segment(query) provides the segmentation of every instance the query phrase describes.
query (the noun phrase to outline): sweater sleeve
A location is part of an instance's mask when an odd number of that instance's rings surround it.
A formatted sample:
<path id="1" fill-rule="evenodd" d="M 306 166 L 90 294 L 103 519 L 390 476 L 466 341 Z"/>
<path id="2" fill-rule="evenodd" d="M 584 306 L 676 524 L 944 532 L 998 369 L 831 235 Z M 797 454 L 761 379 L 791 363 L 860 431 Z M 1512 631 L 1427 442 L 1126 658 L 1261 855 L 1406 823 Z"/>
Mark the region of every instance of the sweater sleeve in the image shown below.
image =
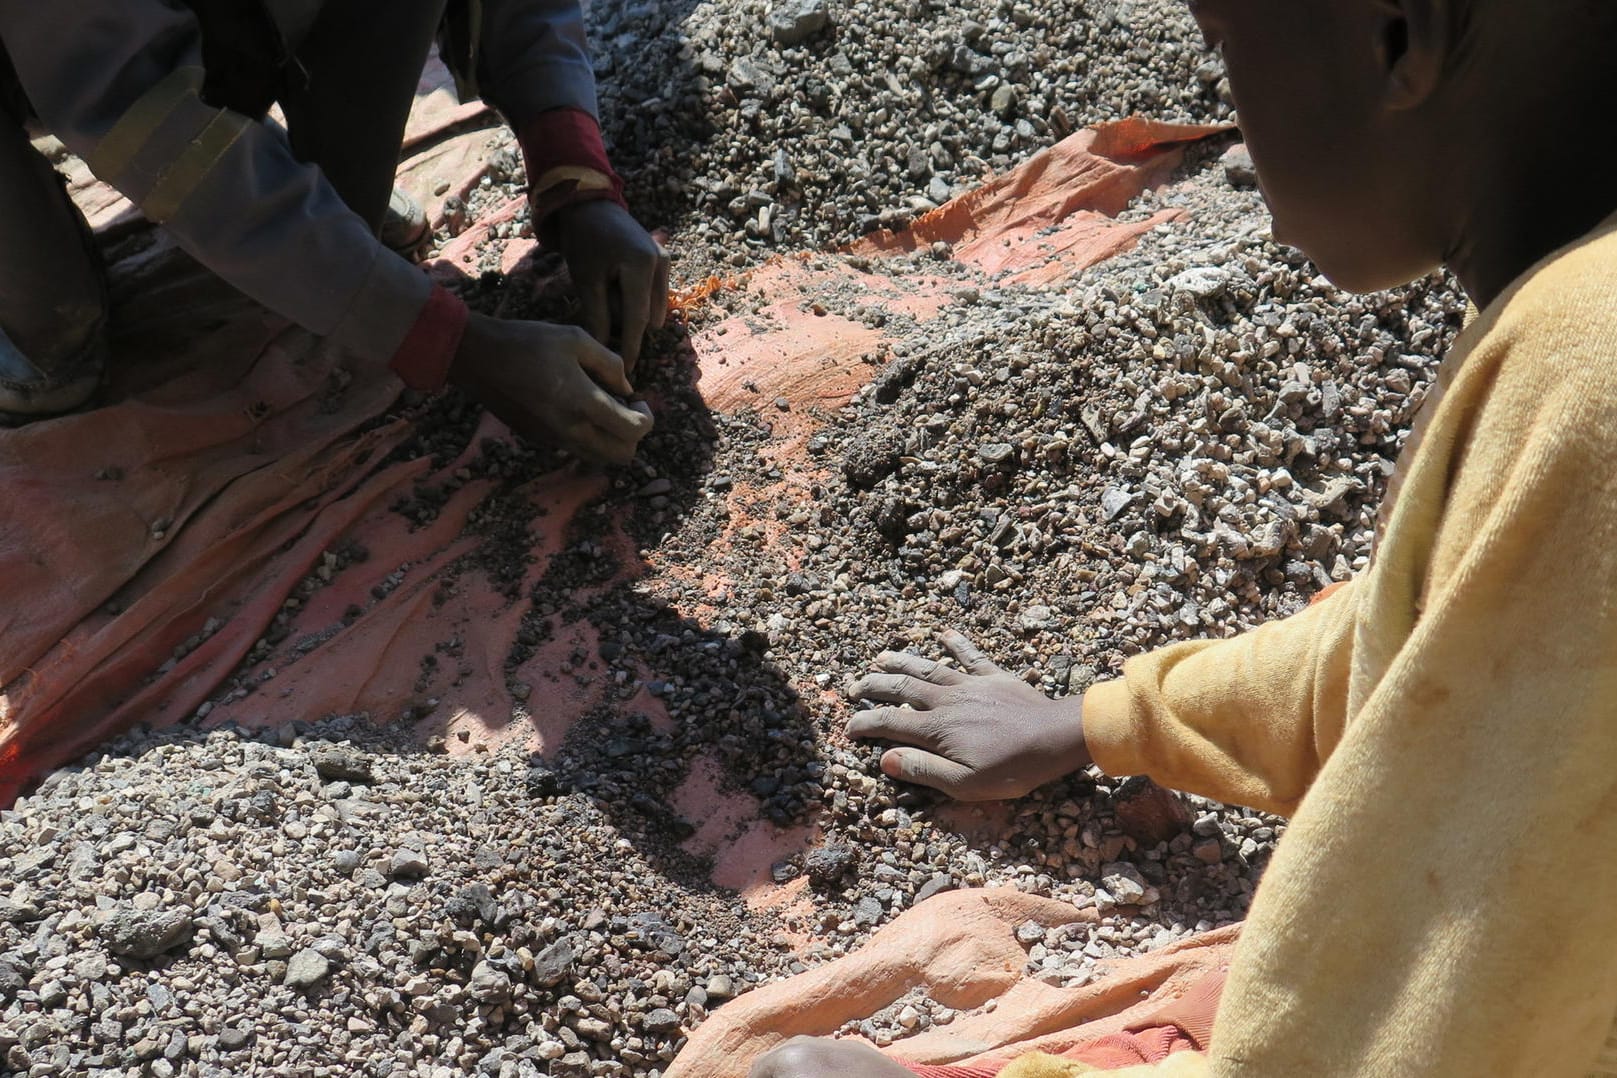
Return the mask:
<path id="1" fill-rule="evenodd" d="M 1444 507 L 1427 570 L 1422 615 L 1363 703 L 1289 829 L 1258 895 L 1218 1018 L 1214 1058 L 1243 1061 L 1243 1074 L 1588 1074 L 1617 1014 L 1617 964 L 1611 959 L 1611 911 L 1617 907 L 1617 664 L 1617 399 L 1617 326 L 1610 292 L 1592 297 L 1570 267 L 1513 316 L 1517 338 L 1472 359 L 1471 386 L 1488 386 L 1464 409 L 1476 426 L 1459 443 L 1451 486 L 1406 487 L 1403 498 Z"/>
<path id="2" fill-rule="evenodd" d="M 389 362 L 403 349 L 414 354 L 413 371 L 447 369 L 450 354 L 425 356 L 426 343 L 458 339 L 454 333 L 423 332 L 420 320 L 453 305 L 428 306 L 432 285 L 422 272 L 383 246 L 313 166 L 297 162 L 281 129 L 202 100 L 202 41 L 196 18 L 183 5 L 157 0 L 87 0 L 67 6 L 0 0 L 0 33 L 24 89 L 42 121 L 102 179 L 128 197 L 202 264 L 267 308 L 361 356 Z"/>
<path id="3" fill-rule="evenodd" d="M 1359 588 L 1354 581 L 1298 614 L 1233 639 L 1191 642 L 1172 646 L 1129 660 L 1121 679 L 1093 687 L 1084 698 L 1085 734 L 1096 763 L 1110 775 L 1145 774 L 1160 784 L 1227 802 L 1290 815 L 1339 739 L 1343 727 Z"/>
<path id="4" fill-rule="evenodd" d="M 1399 513 L 1442 507 L 1430 547 L 1408 559 L 1418 577 L 1376 570 L 1366 580 L 1392 592 L 1418 580 L 1422 613 L 1364 699 L 1293 819 L 1257 894 L 1222 1000 L 1206 1065 L 1209 1074 L 1262 1078 L 1429 1074 L 1527 1076 L 1611 1073 L 1617 992 L 1610 919 L 1617 906 L 1617 526 L 1617 273 L 1603 269 L 1610 287 L 1594 291 L 1580 281 L 1603 271 L 1586 260 L 1568 266 L 1501 319 L 1501 340 L 1468 360 L 1460 419 L 1436 435 L 1456 447 L 1403 492 Z"/>

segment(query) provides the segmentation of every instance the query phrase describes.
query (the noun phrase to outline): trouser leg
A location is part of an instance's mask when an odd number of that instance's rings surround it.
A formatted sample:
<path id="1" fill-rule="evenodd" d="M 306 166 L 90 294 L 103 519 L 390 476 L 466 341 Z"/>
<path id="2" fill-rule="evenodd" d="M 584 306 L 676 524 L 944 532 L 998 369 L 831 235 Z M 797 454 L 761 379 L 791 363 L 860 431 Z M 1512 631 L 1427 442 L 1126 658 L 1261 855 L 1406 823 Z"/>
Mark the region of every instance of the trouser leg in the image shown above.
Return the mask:
<path id="1" fill-rule="evenodd" d="M 335 0 L 326 4 L 304 40 L 295 50 L 296 63 L 281 99 L 294 152 L 303 161 L 317 164 L 350 207 L 375 228 L 381 225 L 393 188 L 403 135 L 421 73 L 443 15 L 446 0 Z"/>
<path id="2" fill-rule="evenodd" d="M 79 407 L 94 391 L 105 362 L 105 328 L 109 304 L 104 269 L 87 223 L 67 195 L 63 181 L 49 162 L 31 146 L 21 117 L 0 106 L 0 411 L 45 414 Z"/>

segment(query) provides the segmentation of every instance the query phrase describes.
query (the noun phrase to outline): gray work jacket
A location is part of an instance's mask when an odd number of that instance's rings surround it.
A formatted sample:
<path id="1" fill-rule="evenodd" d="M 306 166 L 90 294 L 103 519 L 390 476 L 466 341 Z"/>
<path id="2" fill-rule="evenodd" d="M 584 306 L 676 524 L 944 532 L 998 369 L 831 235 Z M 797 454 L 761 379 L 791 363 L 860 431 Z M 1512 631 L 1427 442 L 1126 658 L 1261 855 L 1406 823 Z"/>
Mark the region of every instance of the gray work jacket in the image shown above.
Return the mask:
<path id="1" fill-rule="evenodd" d="M 387 361 L 397 351 L 431 292 L 429 280 L 418 268 L 383 246 L 314 167 L 296 161 L 281 127 L 203 102 L 202 36 L 196 16 L 181 0 L 0 0 L 0 37 L 23 89 L 42 122 L 102 180 L 112 185 L 171 233 L 194 258 L 263 306 L 363 357 Z M 474 0 L 471 70 L 486 97 L 517 124 L 550 108 L 574 107 L 596 114 L 596 95 L 578 0 Z M 264 0 L 288 43 L 300 42 L 324 0 Z"/>

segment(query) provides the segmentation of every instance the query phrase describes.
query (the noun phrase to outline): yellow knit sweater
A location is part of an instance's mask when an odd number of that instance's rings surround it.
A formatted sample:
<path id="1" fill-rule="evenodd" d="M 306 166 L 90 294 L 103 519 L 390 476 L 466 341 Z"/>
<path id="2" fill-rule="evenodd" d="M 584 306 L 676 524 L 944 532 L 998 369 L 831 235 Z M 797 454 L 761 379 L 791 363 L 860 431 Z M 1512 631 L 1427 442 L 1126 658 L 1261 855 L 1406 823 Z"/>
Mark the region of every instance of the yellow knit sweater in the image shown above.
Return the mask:
<path id="1" fill-rule="evenodd" d="M 1181 644 L 1130 661 L 1122 679 L 1092 689 L 1085 701 L 1086 732 L 1097 763 L 1110 774 L 1146 773 L 1165 785 L 1294 816 L 1255 899 L 1215 1024 L 1211 1054 L 1115 1073 L 1266 1078 L 1617 1075 L 1617 1045 L 1609 1041 L 1617 1008 L 1617 217 L 1531 270 L 1469 326 L 1446 361 L 1382 512 L 1383 534 L 1369 569 L 1352 584 L 1303 613 L 1232 640 Z"/>

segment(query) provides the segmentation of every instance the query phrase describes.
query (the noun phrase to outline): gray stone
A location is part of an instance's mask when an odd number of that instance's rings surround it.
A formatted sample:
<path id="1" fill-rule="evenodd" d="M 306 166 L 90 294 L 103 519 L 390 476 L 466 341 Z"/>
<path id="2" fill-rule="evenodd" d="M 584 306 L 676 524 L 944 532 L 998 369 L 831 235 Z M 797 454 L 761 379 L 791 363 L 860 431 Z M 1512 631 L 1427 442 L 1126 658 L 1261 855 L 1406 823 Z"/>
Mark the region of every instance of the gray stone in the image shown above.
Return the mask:
<path id="1" fill-rule="evenodd" d="M 1167 283 L 1171 291 L 1188 293 L 1199 300 L 1211 299 L 1227 290 L 1231 277 L 1227 271 L 1215 267 L 1205 266 L 1187 269 L 1170 279 Z"/>
<path id="2" fill-rule="evenodd" d="M 323 981 L 331 972 L 331 964 L 328 959 L 313 948 L 304 948 L 293 955 L 288 962 L 283 981 L 284 985 L 300 990 L 308 990 Z"/>
<path id="3" fill-rule="evenodd" d="M 112 953 L 137 959 L 148 959 L 189 942 L 194 929 L 192 917 L 188 912 L 180 910 L 142 910 L 123 908 L 116 911 L 101 924 L 99 934 Z"/>
<path id="4" fill-rule="evenodd" d="M 856 857 L 855 849 L 845 843 L 827 842 L 813 848 L 804 855 L 803 862 L 804 873 L 814 882 L 823 885 L 835 884 L 852 866 Z"/>
<path id="5" fill-rule="evenodd" d="M 766 68 L 755 60 L 747 57 L 741 57 L 732 63 L 727 72 L 727 82 L 731 89 L 740 95 L 766 95 L 772 91 L 777 81 L 774 75 Z"/>
<path id="6" fill-rule="evenodd" d="M 638 941 L 648 948 L 670 959 L 675 958 L 684 952 L 686 945 L 685 939 L 663 915 L 652 911 L 643 911 L 631 915 L 628 920 L 628 938 Z"/>
<path id="7" fill-rule="evenodd" d="M 997 442 L 981 445 L 977 451 L 980 459 L 989 464 L 994 465 L 1000 464 L 1012 458 L 1015 453 L 1015 448 L 1007 443 Z"/>
<path id="8" fill-rule="evenodd" d="M 576 952 L 570 939 L 565 937 L 552 944 L 536 955 L 530 976 L 534 983 L 541 987 L 552 987 L 558 985 L 565 979 L 576 960 Z"/>
<path id="9" fill-rule="evenodd" d="M 349 944 L 340 936 L 331 935 L 320 938 L 312 944 L 312 948 L 332 962 L 340 964 L 348 962 L 350 958 Z"/>
<path id="10" fill-rule="evenodd" d="M 253 1038 L 254 1032 L 251 1027 L 239 1026 L 228 1026 L 221 1029 L 218 1035 L 217 1042 L 220 1049 L 227 1051 L 234 1051 L 246 1046 Z"/>
<path id="11" fill-rule="evenodd" d="M 23 852 L 15 857 L 13 864 L 13 877 L 20 879 L 29 877 L 51 866 L 57 859 L 59 851 L 56 847 L 46 846 Z"/>
<path id="12" fill-rule="evenodd" d="M 918 889 L 915 895 L 914 903 L 918 904 L 938 894 L 955 889 L 957 883 L 951 875 L 939 873 L 935 875 Z"/>
<path id="13" fill-rule="evenodd" d="M 659 477 L 648 482 L 637 491 L 637 497 L 650 497 L 669 494 L 673 489 L 673 482 L 665 477 Z"/>
<path id="14" fill-rule="evenodd" d="M 43 915 L 39 907 L 32 903 L 24 902 L 20 903 L 7 899 L 0 899 L 0 922 L 19 924 L 34 922 L 42 919 Z"/>
<path id="15" fill-rule="evenodd" d="M 389 876 L 395 879 L 422 879 L 429 873 L 429 862 L 422 853 L 411 849 L 402 849 L 395 852 L 389 864 Z"/>
<path id="16" fill-rule="evenodd" d="M 1229 148 L 1223 155 L 1221 161 L 1226 178 L 1231 185 L 1240 188 L 1256 187 L 1258 178 L 1255 165 L 1249 149 L 1245 143 L 1237 143 Z"/>
<path id="17" fill-rule="evenodd" d="M 1148 884 L 1135 866 L 1126 862 L 1116 862 L 1102 866 L 1101 885 L 1111 896 L 1117 905 L 1146 905 L 1156 901 L 1160 896 L 1156 889 Z"/>
<path id="18" fill-rule="evenodd" d="M 0 999 L 5 999 L 27 987 L 30 979 L 30 974 L 26 967 L 7 961 L 0 961 Z"/>
<path id="19" fill-rule="evenodd" d="M 580 1050 L 570 1052 L 553 1061 L 551 1073 L 556 1076 L 583 1076 L 591 1073 L 592 1059 L 586 1052 Z"/>
<path id="20" fill-rule="evenodd" d="M 1040 604 L 1027 607 L 1021 614 L 1019 618 L 1019 624 L 1024 631 L 1035 632 L 1048 628 L 1055 619 L 1054 611 L 1048 606 Z"/>
<path id="21" fill-rule="evenodd" d="M 993 92 L 990 103 L 990 109 L 1003 119 L 1009 119 L 1015 112 L 1018 102 L 1018 95 L 1014 87 L 1008 84 L 1002 84 Z"/>
<path id="22" fill-rule="evenodd" d="M 768 25 L 775 42 L 783 47 L 792 47 L 804 43 L 827 28 L 830 23 L 830 16 L 826 0 L 784 0 L 774 7 L 768 18 Z"/>
<path id="23" fill-rule="evenodd" d="M 486 961 L 482 961 L 475 966 L 467 986 L 467 992 L 474 999 L 481 1003 L 494 1004 L 506 1002 L 512 997 L 512 982 L 509 975 Z"/>
<path id="24" fill-rule="evenodd" d="M 294 949 L 290 938 L 278 928 L 269 928 L 260 931 L 255 937 L 254 944 L 259 948 L 261 956 L 266 960 L 285 959 L 292 955 Z"/>
<path id="25" fill-rule="evenodd" d="M 498 906 L 492 891 L 487 885 L 473 882 L 446 902 L 445 912 L 449 918 L 464 927 L 469 927 L 480 922 L 492 925 L 498 913 Z"/>
<path id="26" fill-rule="evenodd" d="M 671 1010 L 664 1008 L 656 1008 L 645 1013 L 642 1024 L 644 1029 L 649 1033 L 661 1035 L 677 1032 L 680 1028 L 681 1022 L 677 1014 Z"/>
<path id="27" fill-rule="evenodd" d="M 856 925 L 864 927 L 875 925 L 880 919 L 883 913 L 883 908 L 880 901 L 873 896 L 868 895 L 859 899 L 855 904 L 853 912 L 853 919 Z"/>
<path id="28" fill-rule="evenodd" d="M 338 780 L 368 784 L 372 782 L 374 776 L 372 762 L 366 754 L 353 746 L 327 743 L 320 743 L 312 746 L 309 751 L 310 761 L 321 778 L 329 782 Z"/>
<path id="29" fill-rule="evenodd" d="M 1102 493 L 1100 501 L 1101 507 L 1107 521 L 1114 521 L 1133 503 L 1135 495 L 1131 492 L 1115 486 L 1110 486 Z"/>

